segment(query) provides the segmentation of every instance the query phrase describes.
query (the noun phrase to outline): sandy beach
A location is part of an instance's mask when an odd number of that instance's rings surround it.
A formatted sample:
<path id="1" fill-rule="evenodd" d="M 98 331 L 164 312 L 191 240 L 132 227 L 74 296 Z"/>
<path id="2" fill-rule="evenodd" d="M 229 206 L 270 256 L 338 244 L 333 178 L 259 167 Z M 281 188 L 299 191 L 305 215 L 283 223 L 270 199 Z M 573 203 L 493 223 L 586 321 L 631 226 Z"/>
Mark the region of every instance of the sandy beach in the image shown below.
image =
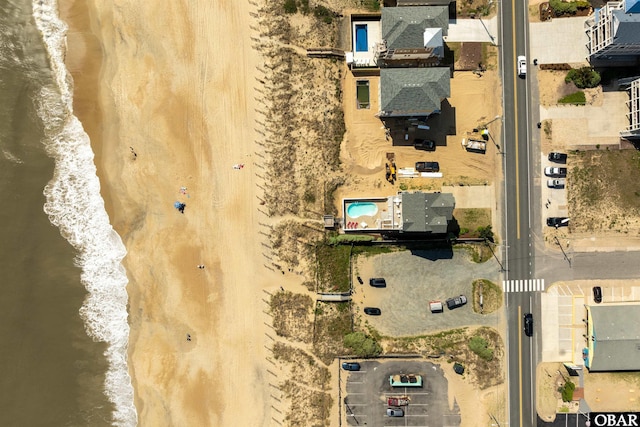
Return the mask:
<path id="1" fill-rule="evenodd" d="M 260 261 L 259 216 L 254 173 L 253 143 L 255 139 L 253 93 L 260 56 L 252 47 L 249 25 L 257 11 L 249 2 L 200 0 L 180 3 L 131 2 L 61 1 L 60 13 L 69 26 L 67 64 L 75 79 L 75 111 L 90 136 L 106 204 L 112 223 L 129 251 L 124 263 L 130 280 L 128 288 L 131 326 L 129 361 L 140 425 L 267 425 L 271 422 L 265 346 L 266 299 L 263 290 L 287 285 L 291 277 L 265 269 Z M 183 215 L 173 206 L 176 201 L 187 204 Z M 245 164 L 243 169 L 234 169 L 233 164 Z"/>

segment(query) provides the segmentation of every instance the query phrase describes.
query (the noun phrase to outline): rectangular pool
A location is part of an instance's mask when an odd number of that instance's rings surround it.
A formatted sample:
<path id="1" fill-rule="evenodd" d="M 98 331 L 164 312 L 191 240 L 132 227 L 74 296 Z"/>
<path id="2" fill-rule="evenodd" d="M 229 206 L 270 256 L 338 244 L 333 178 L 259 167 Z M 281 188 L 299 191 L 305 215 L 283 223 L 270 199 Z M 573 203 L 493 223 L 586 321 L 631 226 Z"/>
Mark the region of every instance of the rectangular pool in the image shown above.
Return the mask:
<path id="1" fill-rule="evenodd" d="M 368 52 L 368 31 L 367 24 L 355 24 L 355 52 Z"/>

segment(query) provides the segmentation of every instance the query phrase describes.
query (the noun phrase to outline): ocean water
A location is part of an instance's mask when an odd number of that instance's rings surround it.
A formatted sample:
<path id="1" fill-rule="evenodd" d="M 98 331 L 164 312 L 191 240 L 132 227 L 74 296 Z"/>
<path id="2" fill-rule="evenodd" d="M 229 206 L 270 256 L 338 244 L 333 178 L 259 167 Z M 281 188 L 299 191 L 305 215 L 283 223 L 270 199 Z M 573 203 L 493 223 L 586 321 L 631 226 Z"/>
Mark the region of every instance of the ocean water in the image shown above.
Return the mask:
<path id="1" fill-rule="evenodd" d="M 0 210 L 0 364 L 0 426 L 135 426 L 137 419 L 127 361 L 128 339 L 126 273 L 121 263 L 126 251 L 119 237 L 111 227 L 101 195 L 89 139 L 72 110 L 72 80 L 63 64 L 66 26 L 57 18 L 57 3 L 51 0 L 2 0 L 0 4 Z"/>

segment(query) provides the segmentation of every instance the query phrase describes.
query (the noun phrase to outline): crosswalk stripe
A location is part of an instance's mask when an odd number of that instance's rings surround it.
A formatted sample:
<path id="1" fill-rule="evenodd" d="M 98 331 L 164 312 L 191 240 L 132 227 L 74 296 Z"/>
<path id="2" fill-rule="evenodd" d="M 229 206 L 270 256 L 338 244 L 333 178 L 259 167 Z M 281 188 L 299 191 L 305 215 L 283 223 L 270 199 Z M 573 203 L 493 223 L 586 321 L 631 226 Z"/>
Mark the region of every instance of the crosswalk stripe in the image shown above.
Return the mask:
<path id="1" fill-rule="evenodd" d="M 545 288 L 544 279 L 518 279 L 516 280 L 511 280 L 503 281 L 502 286 L 503 292 L 537 292 L 544 291 Z"/>

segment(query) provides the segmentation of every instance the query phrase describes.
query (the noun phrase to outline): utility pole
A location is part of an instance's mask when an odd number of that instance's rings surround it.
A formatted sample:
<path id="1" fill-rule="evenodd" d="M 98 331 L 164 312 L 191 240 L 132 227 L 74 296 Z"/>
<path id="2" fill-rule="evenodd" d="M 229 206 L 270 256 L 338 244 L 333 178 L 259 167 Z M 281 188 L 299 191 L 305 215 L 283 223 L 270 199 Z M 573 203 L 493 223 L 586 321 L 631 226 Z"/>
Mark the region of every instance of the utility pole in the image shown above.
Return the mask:
<path id="1" fill-rule="evenodd" d="M 562 252 L 565 259 L 568 263 L 570 268 L 572 268 L 571 261 L 561 244 L 558 238 L 554 234 L 554 238 L 557 245 L 558 245 Z"/>

